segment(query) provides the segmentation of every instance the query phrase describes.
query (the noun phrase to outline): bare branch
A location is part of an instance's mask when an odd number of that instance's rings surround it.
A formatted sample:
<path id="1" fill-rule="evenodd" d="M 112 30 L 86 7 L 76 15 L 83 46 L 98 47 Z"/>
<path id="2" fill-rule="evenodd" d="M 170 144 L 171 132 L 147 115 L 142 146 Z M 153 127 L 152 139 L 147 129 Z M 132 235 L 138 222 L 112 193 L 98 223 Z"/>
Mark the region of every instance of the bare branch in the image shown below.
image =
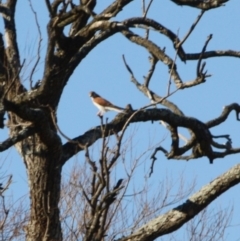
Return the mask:
<path id="1" fill-rule="evenodd" d="M 64 2 L 63 0 L 54 0 L 52 4 L 52 9 L 54 16 L 57 14 L 57 11 L 60 4 Z"/>
<path id="2" fill-rule="evenodd" d="M 150 81 L 155 70 L 156 65 L 158 61 L 156 57 L 153 55 L 150 57 L 149 56 L 149 60 L 151 64 L 151 66 L 146 77 L 144 77 L 144 84 L 142 84 L 148 88 Z"/>
<path id="3" fill-rule="evenodd" d="M 203 47 L 201 55 L 200 55 L 198 60 L 196 72 L 197 72 L 197 78 L 195 80 L 191 81 L 190 81 L 183 83 L 182 88 L 187 88 L 201 84 L 205 82 L 206 80 L 206 78 L 211 77 L 211 75 L 206 73 L 208 72 L 206 70 L 204 73 L 204 70 L 206 63 L 201 64 L 202 62 L 202 57 L 205 51 L 208 44 L 212 37 L 212 35 L 209 35 Z"/>
<path id="4" fill-rule="evenodd" d="M 132 76 L 135 80 L 134 75 L 131 69 L 127 63 L 125 59 L 125 57 L 123 54 L 122 56 L 125 66 L 130 74 L 131 74 L 131 78 Z"/>
<path id="5" fill-rule="evenodd" d="M 58 26 L 56 27 L 60 28 L 64 27 L 72 23 L 79 18 L 79 15 L 77 15 L 83 11 L 90 16 L 95 17 L 96 15 L 92 10 L 87 7 L 89 6 L 79 5 L 81 6 L 77 6 L 73 9 L 66 13 L 62 14 L 57 18 L 55 24 L 54 22 L 54 26 Z"/>
<path id="6" fill-rule="evenodd" d="M 212 0 L 208 1 L 196 0 L 170 0 L 179 5 L 187 5 L 192 7 L 199 8 L 204 10 L 208 10 L 214 8 L 220 7 L 224 5 L 223 3 L 230 1 L 228 0 Z"/>
<path id="7" fill-rule="evenodd" d="M 86 146 L 81 145 L 79 142 L 75 141 L 70 138 L 65 134 L 62 132 L 56 121 L 56 115 L 52 108 L 50 107 L 49 106 L 50 113 L 52 120 L 53 123 L 55 127 L 58 131 L 64 138 L 70 142 L 71 142 L 75 144 L 80 145 L 78 146 L 82 149 L 86 149 Z"/>
<path id="8" fill-rule="evenodd" d="M 123 23 L 126 27 L 143 28 L 154 30 L 159 32 L 167 37 L 171 40 L 173 44 L 175 49 L 178 50 L 177 52 L 179 56 L 182 61 L 185 61 L 185 53 L 181 45 L 178 48 L 178 43 L 180 43 L 180 41 L 177 35 L 167 28 L 161 24 L 152 19 L 144 18 L 132 18 L 125 20 Z"/>
<path id="9" fill-rule="evenodd" d="M 205 11 L 203 10 L 198 16 L 195 21 L 192 25 L 187 33 L 181 41 L 182 42 L 180 42 L 176 45 L 177 49 L 184 44 L 184 43 L 193 31 L 203 15 Z"/>
<path id="10" fill-rule="evenodd" d="M 214 51 L 207 51 L 203 53 L 189 53 L 185 55 L 187 61 L 188 60 L 198 60 L 200 56 L 204 59 L 215 57 L 233 57 L 240 58 L 240 51 L 226 50 L 216 50 Z"/>
<path id="11" fill-rule="evenodd" d="M 119 241 L 140 241 L 147 240 L 152 241 L 161 236 L 165 234 L 170 233 L 178 229 L 188 221 L 195 216 L 212 202 L 218 197 L 226 191 L 236 185 L 240 182 L 240 164 L 238 164 L 205 186 L 189 198 L 186 202 L 181 205 L 158 217 L 149 222 L 134 233 L 129 235 L 128 237 L 119 239 Z"/>
<path id="12" fill-rule="evenodd" d="M 28 137 L 32 135 L 36 132 L 35 128 L 31 127 L 28 127 L 24 129 L 17 134 L 19 135 L 13 136 L 4 141 L 0 143 L 0 152 L 2 152 L 6 150 L 14 145 L 20 141 L 21 141 Z"/>
<path id="13" fill-rule="evenodd" d="M 142 93 L 150 99 L 152 103 L 158 103 L 162 105 L 167 107 L 175 113 L 179 115 L 184 116 L 183 112 L 179 109 L 176 105 L 165 98 L 158 95 L 154 92 L 151 90 L 144 84 L 143 85 L 138 82 L 135 77 L 132 70 L 131 69 L 127 63 L 123 54 L 123 58 L 125 66 L 130 74 L 131 74 L 131 80 Z"/>
<path id="14" fill-rule="evenodd" d="M 99 15 L 100 19 L 102 17 L 105 19 L 109 19 L 115 16 L 121 11 L 122 11 L 124 7 L 132 1 L 133 0 L 115 0 L 114 2 L 101 13 Z"/>
<path id="15" fill-rule="evenodd" d="M 236 103 L 232 103 L 234 104 L 231 104 L 227 106 L 223 107 L 223 109 L 222 113 L 219 117 L 214 119 L 207 122 L 206 121 L 206 125 L 210 128 L 211 128 L 220 124 L 224 122 L 227 118 L 231 111 L 235 111 L 236 113 L 236 120 L 239 121 L 240 121 L 240 116 L 239 118 L 240 110 L 240 105 Z"/>
<path id="16" fill-rule="evenodd" d="M 149 177 L 153 174 L 153 170 L 155 161 L 157 160 L 156 155 L 158 151 L 162 151 L 166 156 L 168 154 L 167 150 L 166 150 L 162 147 L 160 146 L 156 148 L 155 149 L 153 153 L 150 158 L 151 160 L 152 158 L 152 164 L 151 162 Z"/>
<path id="17" fill-rule="evenodd" d="M 148 12 L 150 8 L 153 1 L 154 0 L 150 0 L 146 9 L 144 9 L 144 13 L 143 18 L 146 18 Z"/>
<path id="18" fill-rule="evenodd" d="M 171 80 L 172 73 L 173 69 L 174 66 L 175 64 L 176 65 L 177 56 L 178 50 L 177 48 L 175 55 L 173 62 L 174 60 L 174 64 L 171 68 L 169 72 L 169 78 L 167 88 L 167 95 L 170 94 Z"/>
<path id="19" fill-rule="evenodd" d="M 197 76 L 200 76 L 203 70 L 204 66 L 203 67 L 201 70 L 202 64 L 201 66 L 202 56 L 203 54 L 206 50 L 207 46 L 209 42 L 212 38 L 212 34 L 210 34 L 207 39 L 204 45 L 200 56 L 198 61 L 197 68 Z"/>
<path id="20" fill-rule="evenodd" d="M 154 43 L 149 40 L 145 39 L 144 39 L 141 37 L 128 30 L 122 30 L 122 34 L 132 42 L 133 42 L 145 48 L 153 55 L 159 60 L 168 66 L 169 72 L 172 68 L 171 75 L 171 76 L 174 82 L 177 87 L 178 88 L 182 86 L 182 81 L 177 71 L 177 68 L 173 61 L 170 57 L 166 55 L 162 49 Z"/>

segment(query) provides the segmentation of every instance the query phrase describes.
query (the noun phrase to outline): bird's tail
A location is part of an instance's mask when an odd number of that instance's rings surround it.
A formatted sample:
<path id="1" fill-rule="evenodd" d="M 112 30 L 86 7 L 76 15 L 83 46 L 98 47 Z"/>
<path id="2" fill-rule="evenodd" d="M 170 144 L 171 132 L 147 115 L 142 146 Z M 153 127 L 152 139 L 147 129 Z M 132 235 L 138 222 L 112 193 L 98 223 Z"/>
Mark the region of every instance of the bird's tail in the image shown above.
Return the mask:
<path id="1" fill-rule="evenodd" d="M 116 106 L 109 106 L 108 109 L 109 110 L 115 111 L 121 113 L 125 112 L 124 111 L 124 108 L 123 108 Z"/>

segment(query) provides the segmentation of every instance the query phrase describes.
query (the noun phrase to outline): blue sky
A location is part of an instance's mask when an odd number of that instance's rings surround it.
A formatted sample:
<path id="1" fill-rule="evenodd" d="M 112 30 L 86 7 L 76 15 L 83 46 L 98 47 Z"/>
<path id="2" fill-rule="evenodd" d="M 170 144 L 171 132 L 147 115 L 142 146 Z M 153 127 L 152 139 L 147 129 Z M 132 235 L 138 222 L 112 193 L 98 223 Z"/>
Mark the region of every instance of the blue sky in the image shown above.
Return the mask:
<path id="1" fill-rule="evenodd" d="M 99 45 L 85 58 L 75 71 L 65 89 L 58 110 L 58 124 L 62 131 L 71 138 L 81 134 L 99 124 L 99 119 L 96 115 L 97 109 L 92 104 L 88 95 L 89 91 L 93 90 L 117 105 L 124 107 L 129 103 L 136 109 L 148 104 L 149 100 L 139 92 L 131 82 L 129 74 L 125 68 L 122 59 L 123 54 L 134 72 L 136 78 L 141 82 L 147 73 L 149 66 L 148 58 L 149 54 L 142 48 L 131 43 L 121 35 L 117 34 Z M 169 98 L 188 116 L 193 116 L 204 122 L 219 116 L 224 106 L 234 102 L 240 102 L 240 77 L 239 59 L 226 57 L 206 59 L 206 68 L 212 76 L 203 84 L 194 88 L 179 91 Z M 195 30 L 183 46 L 186 52 L 200 52 L 208 35 L 212 33 L 213 37 L 208 46 L 207 50 L 225 50 L 230 49 L 240 51 L 240 0 L 230 0 L 225 6 L 205 13 Z M 167 160 L 162 153 L 158 153 L 153 176 L 150 181 L 156 190 L 168 172 L 173 181 L 177 182 L 179 176 L 184 171 L 186 182 L 191 183 L 196 177 L 197 190 L 239 162 L 239 155 L 229 156 L 223 159 L 217 159 L 211 166 L 206 158 L 194 160 L 188 162 L 172 160 Z M 18 0 L 16 18 L 19 47 L 22 60 L 26 58 L 26 64 L 22 73 L 25 85 L 29 87 L 28 78 L 34 60 L 36 56 L 38 37 L 33 15 L 30 10 L 28 0 Z M 167 0 L 159 1 L 155 0 L 149 12 L 148 17 L 153 18 L 174 32 L 179 32 L 180 39 L 184 36 L 200 11 L 189 7 L 180 7 Z M 168 131 L 157 123 L 139 123 L 130 127 L 127 136 L 135 133 L 133 140 L 134 152 L 133 156 L 137 156 L 148 147 L 149 143 L 155 144 L 161 141 L 163 146 L 168 149 L 170 141 Z M 13 174 L 14 182 L 9 191 L 17 197 L 21 197 L 27 193 L 27 179 L 23 163 L 12 147 L 10 150 L 2 154 L 1 160 L 6 159 L 1 170 Z M 234 212 L 231 226 L 227 231 L 227 240 L 233 241 L 240 239 L 239 227 L 240 223 L 240 208 L 239 204 L 240 198 L 240 189 L 239 184 L 217 199 L 209 208 L 221 207 L 226 208 L 230 205 L 234 204 Z M 48 14 L 43 1 L 34 1 L 33 5 L 38 14 L 43 38 L 41 52 L 41 60 L 33 80 L 41 79 L 43 71 L 44 56 L 46 51 L 46 24 L 48 20 Z M 225 124 L 211 130 L 213 135 L 231 134 L 234 148 L 240 146 L 240 140 L 239 135 L 240 123 L 236 121 L 235 114 L 232 113 Z M 156 71 L 149 87 L 162 96 L 166 95 L 168 76 L 167 67 L 158 62 Z M 197 63 L 193 61 L 184 64 L 177 60 L 178 69 L 183 81 L 195 79 L 196 67 Z M 115 20 L 120 21 L 130 17 L 141 16 L 141 0 L 134 0 Z M 156 32 L 151 32 L 150 37 L 161 47 L 166 47 L 166 53 L 174 59 L 175 53 L 168 39 Z M 78 154 L 63 168 L 63 175 L 69 175 L 70 167 L 77 159 L 80 163 L 84 161 L 82 154 Z M 94 12 L 98 13 L 113 1 L 105 0 L 98 5 Z M 145 161 L 141 168 L 148 170 L 150 165 L 149 152 Z M 142 183 L 141 170 L 136 178 L 136 182 Z M 110 121 L 114 117 L 115 113 L 110 112 L 106 114 Z M 124 177 L 124 173 L 117 172 L 117 176 Z M 186 135 L 186 130 L 180 129 L 180 133 Z M 6 129 L 0 140 L 7 136 Z M 138 34 L 143 34 L 144 30 L 139 30 Z M 0 31 L 4 32 L 1 22 Z M 98 149 L 99 142 L 93 148 Z M 170 87 L 174 90 L 174 84 Z"/>

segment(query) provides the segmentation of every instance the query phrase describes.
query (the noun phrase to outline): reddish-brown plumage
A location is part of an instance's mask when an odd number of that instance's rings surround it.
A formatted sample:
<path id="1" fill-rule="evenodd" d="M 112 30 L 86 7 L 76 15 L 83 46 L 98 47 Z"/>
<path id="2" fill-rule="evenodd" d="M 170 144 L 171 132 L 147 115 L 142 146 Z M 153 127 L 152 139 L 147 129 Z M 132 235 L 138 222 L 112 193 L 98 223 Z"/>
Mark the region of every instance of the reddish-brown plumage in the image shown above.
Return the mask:
<path id="1" fill-rule="evenodd" d="M 107 100 L 103 98 L 93 91 L 89 93 L 90 96 L 94 105 L 99 109 L 98 115 L 101 116 L 107 111 L 111 110 L 119 112 L 123 112 L 124 109 L 120 107 L 114 105 L 110 102 Z"/>

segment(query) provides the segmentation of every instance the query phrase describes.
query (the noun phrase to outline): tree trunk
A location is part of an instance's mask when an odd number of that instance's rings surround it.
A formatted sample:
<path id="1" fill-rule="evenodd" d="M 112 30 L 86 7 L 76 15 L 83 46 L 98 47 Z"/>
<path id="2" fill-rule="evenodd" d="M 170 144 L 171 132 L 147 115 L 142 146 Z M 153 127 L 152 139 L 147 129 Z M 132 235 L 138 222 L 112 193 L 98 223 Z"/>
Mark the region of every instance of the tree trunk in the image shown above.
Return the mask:
<path id="1" fill-rule="evenodd" d="M 45 241 L 62 240 L 62 236 L 60 218 L 60 212 L 58 206 L 60 195 L 61 175 L 62 165 L 60 164 L 61 158 L 61 150 L 55 147 L 60 145 L 53 144 L 51 148 L 43 143 L 41 134 L 35 134 L 20 142 L 15 146 L 20 153 L 26 166 L 30 191 L 30 220 L 26 229 L 26 241 Z M 19 131 L 19 127 L 11 129 L 11 135 Z"/>

